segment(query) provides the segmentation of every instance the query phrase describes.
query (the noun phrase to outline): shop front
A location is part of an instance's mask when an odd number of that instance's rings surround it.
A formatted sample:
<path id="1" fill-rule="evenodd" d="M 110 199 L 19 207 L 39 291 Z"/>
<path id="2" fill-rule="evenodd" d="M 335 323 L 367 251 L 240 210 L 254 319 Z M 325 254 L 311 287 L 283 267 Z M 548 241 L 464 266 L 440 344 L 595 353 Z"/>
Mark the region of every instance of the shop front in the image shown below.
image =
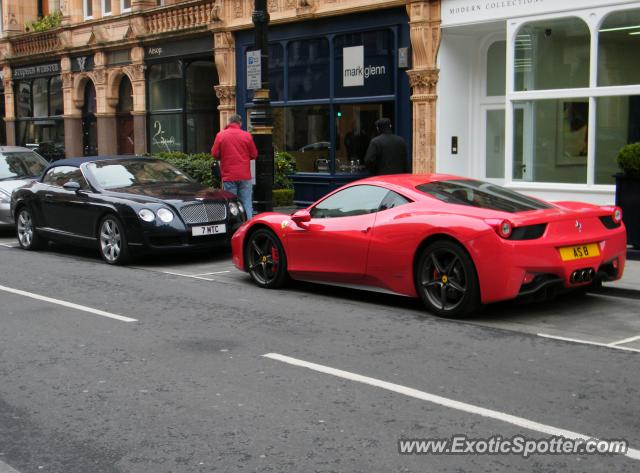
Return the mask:
<path id="1" fill-rule="evenodd" d="M 16 119 L 16 145 L 32 148 L 50 161 L 64 158 L 64 133 L 62 81 L 60 75 L 60 65 L 58 61 L 53 63 L 14 67 L 12 74 L 14 88 Z"/>
<path id="2" fill-rule="evenodd" d="M 635 60 L 640 42 L 640 1 L 572 0 L 554 2 L 547 0 L 476 1 L 460 0 L 442 0 L 442 40 L 438 56 L 440 75 L 438 90 L 437 170 L 490 180 L 542 198 L 554 200 L 583 200 L 601 204 L 614 203 L 614 174 L 618 171 L 615 159 L 622 145 L 640 140 L 640 73 Z"/>
<path id="3" fill-rule="evenodd" d="M 297 171 L 293 177 L 296 205 L 306 205 L 339 186 L 367 175 L 363 160 L 370 140 L 376 135 L 374 122 L 382 116 L 392 119 L 394 131 L 411 144 L 411 117 L 408 79 L 404 69 L 398 66 L 399 50 L 409 46 L 408 20 L 404 9 L 396 9 L 272 27 L 269 31 L 269 86 L 274 118 L 273 141 L 275 152 L 287 152 L 295 159 Z M 253 31 L 244 31 L 237 35 L 237 110 L 249 122 L 253 94 L 247 79 L 247 53 L 253 49 Z"/>
<path id="4" fill-rule="evenodd" d="M 145 60 L 147 67 L 148 134 L 149 140 L 148 148 L 151 153 L 170 152 L 209 153 L 215 136 L 219 129 L 218 101 L 216 97 L 214 88 L 219 82 L 212 51 L 213 43 L 212 36 L 203 37 L 145 46 Z"/>

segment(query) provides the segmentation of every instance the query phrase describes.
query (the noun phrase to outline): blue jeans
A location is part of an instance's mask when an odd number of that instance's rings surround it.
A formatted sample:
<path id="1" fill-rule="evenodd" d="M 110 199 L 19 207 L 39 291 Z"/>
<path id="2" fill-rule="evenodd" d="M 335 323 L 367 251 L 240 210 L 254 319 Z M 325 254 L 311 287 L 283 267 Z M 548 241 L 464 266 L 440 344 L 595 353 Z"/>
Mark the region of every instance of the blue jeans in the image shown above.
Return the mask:
<path id="1" fill-rule="evenodd" d="M 252 180 L 240 180 L 238 181 L 223 181 L 224 190 L 233 193 L 238 197 L 246 212 L 247 220 L 251 219 L 253 214 L 252 207 Z"/>

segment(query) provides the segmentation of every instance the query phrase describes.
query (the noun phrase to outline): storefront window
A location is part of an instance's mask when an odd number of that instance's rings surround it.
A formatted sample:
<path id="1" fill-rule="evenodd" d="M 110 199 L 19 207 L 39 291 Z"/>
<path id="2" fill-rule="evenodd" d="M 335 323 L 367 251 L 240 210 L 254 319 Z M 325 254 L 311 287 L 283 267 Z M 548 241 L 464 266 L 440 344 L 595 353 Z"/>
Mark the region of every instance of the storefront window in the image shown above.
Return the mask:
<path id="1" fill-rule="evenodd" d="M 369 143 L 377 134 L 375 127 L 375 121 L 382 117 L 390 118 L 394 124 L 393 102 L 381 102 L 383 103 L 336 105 L 336 173 L 366 173 L 364 159 Z"/>
<path id="2" fill-rule="evenodd" d="M 269 44 L 269 83 L 270 101 L 285 101 L 284 88 L 284 76 L 285 64 L 284 49 L 281 44 Z M 247 90 L 247 100 L 252 102 L 254 95 L 254 90 Z"/>
<path id="3" fill-rule="evenodd" d="M 162 115 L 153 115 L 150 117 L 151 129 L 151 152 L 174 152 L 183 151 L 182 126 L 182 114 L 164 114 Z"/>
<path id="4" fill-rule="evenodd" d="M 17 113 L 16 134 L 16 143 L 20 146 L 25 146 L 34 149 L 50 161 L 64 158 L 64 129 L 63 120 L 59 117 L 63 114 L 62 105 L 62 92 L 61 81 L 58 76 L 24 80 L 18 82 L 16 88 L 16 109 Z"/>
<path id="5" fill-rule="evenodd" d="M 330 127 L 329 106 L 317 105 L 314 106 L 286 107 L 278 107 L 273 109 L 274 124 L 273 137 L 273 143 L 276 150 L 289 152 L 295 159 L 297 172 L 331 173 L 330 154 Z"/>
<path id="6" fill-rule="evenodd" d="M 514 144 L 513 179 L 518 180 L 564 183 L 587 183 L 588 124 L 589 108 L 587 98 L 576 98 L 574 99 L 557 99 L 516 102 L 514 112 Z"/>
<path id="7" fill-rule="evenodd" d="M 485 145 L 486 167 L 486 178 L 504 178 L 504 168 L 505 150 L 504 146 L 505 140 L 505 111 L 501 109 L 499 110 L 488 110 L 486 113 L 486 141 Z"/>
<path id="8" fill-rule="evenodd" d="M 637 56 L 640 45 L 640 9 L 612 13 L 606 17 L 599 31 L 598 72 L 598 86 L 604 86 L 629 85 L 640 84 L 640 70 L 637 66 Z"/>
<path id="9" fill-rule="evenodd" d="M 149 124 L 150 153 L 163 152 L 209 153 L 219 127 L 217 101 L 214 88 L 218 83 L 218 78 L 214 63 L 209 60 L 193 60 L 191 61 L 173 61 L 165 63 L 154 64 L 149 67 L 149 96 L 151 112 Z"/>
<path id="10" fill-rule="evenodd" d="M 521 91 L 587 87 L 589 83 L 590 55 L 590 33 L 587 25 L 580 18 L 567 18 L 563 19 L 539 21 L 525 24 L 518 32 L 515 44 L 515 91 Z"/>
<path id="11" fill-rule="evenodd" d="M 640 95 L 632 96 L 606 97 L 599 97 L 596 102 L 597 118 L 595 167 L 595 184 L 614 184 L 613 175 L 620 171 L 616 162 L 616 157 L 621 147 L 627 144 L 640 142 Z"/>
<path id="12" fill-rule="evenodd" d="M 288 44 L 289 96 L 289 100 L 307 100 L 327 97 L 329 93 L 329 83 L 327 79 L 329 75 L 329 43 L 326 37 L 301 41 L 293 41 Z"/>
<path id="13" fill-rule="evenodd" d="M 165 63 L 152 65 L 149 69 L 149 89 L 150 107 L 152 111 L 181 109 L 183 105 L 183 87 L 181 65 L 179 61 Z"/>
<path id="14" fill-rule="evenodd" d="M 487 54 L 486 94 L 488 96 L 504 96 L 506 91 L 505 79 L 506 63 L 506 41 L 495 41 L 489 48 Z"/>
<path id="15" fill-rule="evenodd" d="M 393 61 L 394 55 L 393 47 L 394 41 L 390 30 L 380 30 L 371 32 L 355 33 L 336 36 L 334 40 L 335 68 L 334 84 L 336 97 L 350 97 L 388 95 L 393 93 L 395 65 Z"/>
<path id="16" fill-rule="evenodd" d="M 42 78 L 34 80 L 33 85 L 33 117 L 44 117 L 48 116 L 48 88 L 49 80 L 46 78 Z"/>
<path id="17" fill-rule="evenodd" d="M 209 61 L 196 61 L 189 64 L 186 70 L 186 106 L 188 110 L 210 110 L 215 109 L 217 105 L 215 96 L 212 92 L 216 83 L 216 71 L 213 62 Z"/>
<path id="18" fill-rule="evenodd" d="M 17 117 L 21 118 L 24 117 L 31 117 L 31 82 L 19 82 L 17 86 L 16 102 L 17 113 Z"/>

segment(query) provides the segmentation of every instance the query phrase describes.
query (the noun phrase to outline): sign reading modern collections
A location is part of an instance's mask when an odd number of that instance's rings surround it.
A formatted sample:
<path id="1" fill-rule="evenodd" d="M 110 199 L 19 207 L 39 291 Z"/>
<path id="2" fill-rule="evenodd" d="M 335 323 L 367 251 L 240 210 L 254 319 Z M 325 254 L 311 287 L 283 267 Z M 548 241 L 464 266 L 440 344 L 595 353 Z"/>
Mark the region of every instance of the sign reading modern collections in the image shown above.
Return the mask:
<path id="1" fill-rule="evenodd" d="M 14 69 L 12 75 L 13 79 L 19 79 L 58 74 L 60 73 L 60 63 L 51 63 L 49 64 L 44 64 L 26 67 L 20 67 Z"/>

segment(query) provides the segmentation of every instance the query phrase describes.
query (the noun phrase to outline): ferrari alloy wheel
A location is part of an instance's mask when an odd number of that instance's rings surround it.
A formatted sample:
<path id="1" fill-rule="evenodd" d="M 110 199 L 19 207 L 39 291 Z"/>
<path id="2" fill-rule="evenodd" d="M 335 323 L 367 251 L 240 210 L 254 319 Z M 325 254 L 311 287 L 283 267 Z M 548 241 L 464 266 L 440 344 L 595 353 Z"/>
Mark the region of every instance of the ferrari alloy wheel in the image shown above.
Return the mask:
<path id="1" fill-rule="evenodd" d="M 471 313 L 479 307 L 479 287 L 475 268 L 471 259 L 464 249 L 457 244 L 449 241 L 438 241 L 428 246 L 420 255 L 416 269 L 416 285 L 417 291 L 428 309 L 441 316 L 454 318 L 464 316 Z"/>
<path id="2" fill-rule="evenodd" d="M 106 216 L 101 222 L 99 229 L 99 248 L 102 257 L 107 263 L 117 265 L 126 263 L 129 259 L 126 237 L 119 221 L 113 216 Z"/>
<path id="3" fill-rule="evenodd" d="M 264 288 L 278 288 L 284 285 L 287 279 L 286 258 L 282 245 L 277 237 L 272 231 L 265 229 L 259 229 L 250 235 L 245 246 L 245 255 L 248 271 L 255 283 Z"/>
<path id="4" fill-rule="evenodd" d="M 36 233 L 31 213 L 28 209 L 23 207 L 19 211 L 16 218 L 16 232 L 18 241 L 21 247 L 26 250 L 36 250 L 42 248 L 44 245 L 44 241 L 41 236 Z"/>

